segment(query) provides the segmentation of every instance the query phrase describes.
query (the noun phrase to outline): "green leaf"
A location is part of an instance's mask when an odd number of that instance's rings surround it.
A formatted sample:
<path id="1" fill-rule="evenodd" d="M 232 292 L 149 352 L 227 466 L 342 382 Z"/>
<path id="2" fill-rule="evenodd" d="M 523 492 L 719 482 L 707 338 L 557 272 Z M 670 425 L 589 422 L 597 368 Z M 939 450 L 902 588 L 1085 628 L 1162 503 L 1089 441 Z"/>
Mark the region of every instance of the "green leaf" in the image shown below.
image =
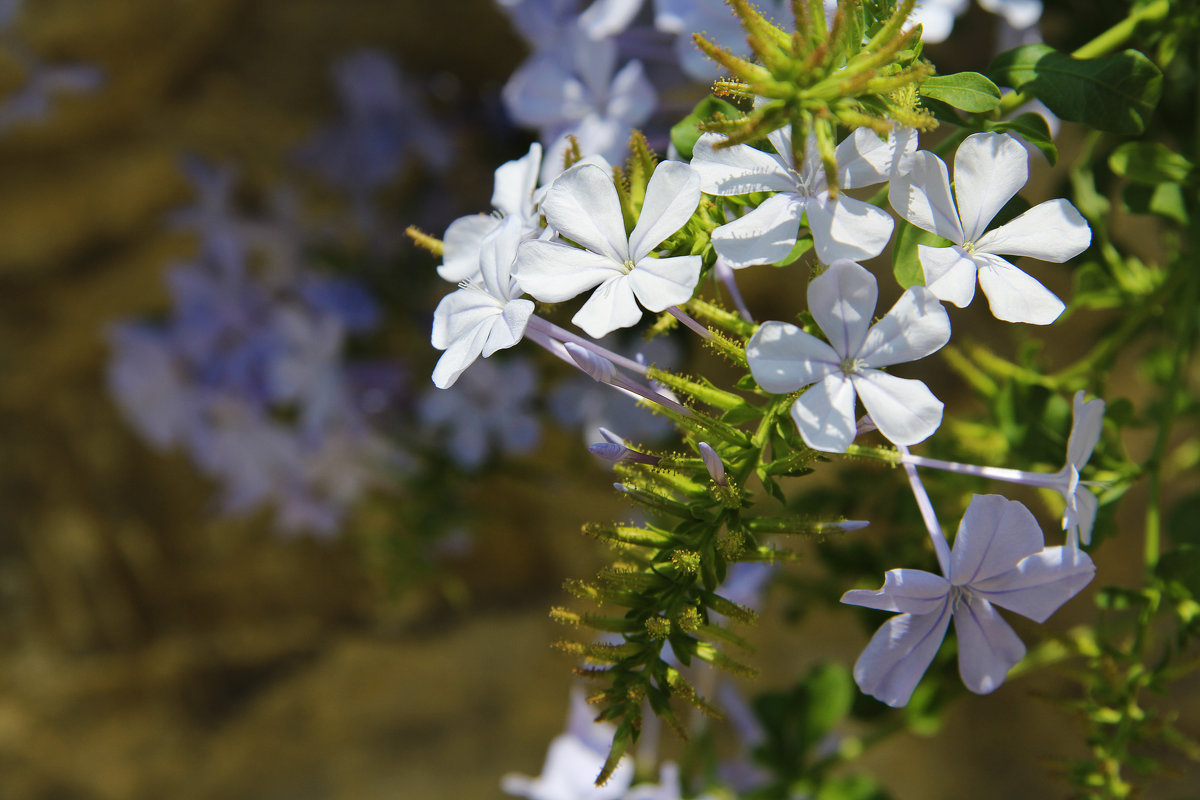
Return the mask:
<path id="1" fill-rule="evenodd" d="M 1162 73 L 1145 55 L 1135 50 L 1129 50 L 1094 59 L 1076 59 L 1042 43 L 1020 47 L 1000 54 L 989 67 L 988 76 L 999 85 L 1009 86 L 1040 100 L 1055 114 L 1065 120 L 1083 123 L 1104 131 L 1129 135 L 1143 133 L 1162 92 Z"/>
<path id="2" fill-rule="evenodd" d="M 961 72 L 955 74 L 931 77 L 920 84 L 919 91 L 922 97 L 932 98 L 964 111 L 975 113 L 987 112 L 997 107 L 1001 101 L 1000 89 L 988 78 L 976 72 Z"/>
<path id="3" fill-rule="evenodd" d="M 1187 590 L 1193 598 L 1200 598 L 1200 548 L 1186 543 L 1162 554 L 1155 567 L 1155 574 L 1168 583 L 1175 583 Z"/>
<path id="4" fill-rule="evenodd" d="M 1185 196 L 1179 184 L 1169 182 L 1151 186 L 1134 183 L 1127 185 L 1122 194 L 1122 203 L 1125 210 L 1135 214 L 1155 214 L 1182 224 L 1188 224 L 1189 218 Z"/>
<path id="5" fill-rule="evenodd" d="M 901 219 L 897 224 L 896 236 L 893 248 L 893 270 L 898 283 L 902 288 L 906 289 L 912 286 L 924 285 L 925 281 L 923 269 L 919 260 L 918 245 L 945 246 L 952 244 L 942 237 L 917 227 Z"/>
<path id="6" fill-rule="evenodd" d="M 792 264 L 813 247 L 813 240 L 811 236 L 807 235 L 803 235 L 798 238 L 796 243 L 787 256 L 777 262 L 773 262 L 772 266 L 786 266 Z"/>
<path id="7" fill-rule="evenodd" d="M 890 800 L 891 796 L 873 779 L 863 774 L 854 774 L 846 776 L 838 776 L 824 783 L 816 794 L 816 800 Z"/>
<path id="8" fill-rule="evenodd" d="M 1200 528 L 1195 521 L 1200 518 L 1200 493 L 1193 493 L 1180 500 L 1169 512 L 1167 520 L 1167 528 L 1171 543 L 1175 545 L 1189 545 L 1200 547 Z"/>
<path id="9" fill-rule="evenodd" d="M 1109 164 L 1113 172 L 1134 182 L 1154 186 L 1165 182 L 1178 183 L 1186 181 L 1193 170 L 1193 165 L 1186 157 L 1173 151 L 1161 144 L 1153 142 L 1129 142 L 1117 148 L 1109 157 Z"/>
<path id="10" fill-rule="evenodd" d="M 733 105 L 719 98 L 710 95 L 698 103 L 689 115 L 672 127 L 670 131 L 670 139 L 683 160 L 691 160 L 694 146 L 702 132 L 699 127 L 700 123 L 712 121 L 719 114 L 731 119 L 741 117 L 741 112 Z"/>
<path id="11" fill-rule="evenodd" d="M 746 402 L 741 405 L 733 408 L 725 412 L 721 417 L 721 421 L 731 425 L 737 425 L 755 419 L 761 418 L 763 414 L 762 409 Z"/>
<path id="12" fill-rule="evenodd" d="M 1058 153 L 1048 123 L 1042 115 L 1032 112 L 1026 112 L 1010 120 L 1004 120 L 996 122 L 985 120 L 984 129 L 988 131 L 1013 133 L 1040 150 L 1051 166 L 1056 165 Z"/>

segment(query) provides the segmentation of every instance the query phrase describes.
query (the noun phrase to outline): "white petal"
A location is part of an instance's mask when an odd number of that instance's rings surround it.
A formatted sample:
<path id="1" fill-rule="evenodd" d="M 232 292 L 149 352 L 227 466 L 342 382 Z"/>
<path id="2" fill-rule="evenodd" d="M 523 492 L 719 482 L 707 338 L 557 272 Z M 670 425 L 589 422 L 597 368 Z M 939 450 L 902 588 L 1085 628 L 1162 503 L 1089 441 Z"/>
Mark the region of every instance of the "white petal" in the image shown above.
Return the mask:
<path id="1" fill-rule="evenodd" d="M 1081 469 L 1089 460 L 1101 434 L 1105 404 L 1103 400 L 1084 401 L 1085 391 L 1079 390 L 1073 398 L 1073 419 L 1067 447 L 1067 463 Z"/>
<path id="2" fill-rule="evenodd" d="M 1003 683 L 1009 670 L 1025 656 L 1025 647 L 1009 625 L 988 602 L 974 597 L 967 597 L 960 601 L 954 613 L 955 628 L 958 639 L 960 675 L 965 686 L 974 693 L 985 694 L 992 692 Z"/>
<path id="3" fill-rule="evenodd" d="M 753 336 L 746 347 L 747 361 L 754 379 L 762 389 L 773 394 L 786 394 L 817 381 L 838 370 L 841 359 L 829 345 L 788 322 L 770 321 L 763 324 Z"/>
<path id="4" fill-rule="evenodd" d="M 445 280 L 455 283 L 469 279 L 479 272 L 479 264 L 480 250 L 484 237 L 499 225 L 499 220 L 490 215 L 478 214 L 459 218 L 450 224 L 443 237 L 443 264 L 437 268 L 438 274 Z"/>
<path id="5" fill-rule="evenodd" d="M 641 319 L 642 312 L 634 298 L 633 288 L 628 275 L 619 275 L 602 283 L 573 317 L 572 322 L 594 338 L 600 338 L 619 328 L 632 326 Z"/>
<path id="6" fill-rule="evenodd" d="M 993 316 L 1005 321 L 1044 325 L 1051 323 L 1061 314 L 1065 307 L 1062 301 L 1039 282 L 1001 257 L 989 254 L 976 254 L 980 287 L 988 299 Z"/>
<path id="7" fill-rule="evenodd" d="M 806 202 L 799 194 L 781 193 L 769 198 L 752 211 L 740 218 L 715 229 L 712 235 L 713 245 L 717 252 L 732 268 L 742 268 L 755 264 L 774 263 L 786 257 L 795 245 Z"/>
<path id="8" fill-rule="evenodd" d="M 523 291 L 544 302 L 562 302 L 622 273 L 621 266 L 606 256 L 555 242 L 525 241 L 519 248 L 514 274 Z"/>
<path id="9" fill-rule="evenodd" d="M 908 288 L 885 316 L 871 328 L 858 354 L 859 358 L 865 366 L 876 368 L 915 360 L 929 355 L 943 347 L 950 340 L 951 330 L 948 315 L 933 292 L 921 285 Z"/>
<path id="10" fill-rule="evenodd" d="M 614 78 L 608 92 L 609 99 L 603 115 L 619 121 L 626 126 L 636 126 L 648 119 L 655 109 L 657 102 L 657 95 L 640 61 L 632 60 L 623 67 Z"/>
<path id="11" fill-rule="evenodd" d="M 490 325 L 480 323 L 464 335 L 455 339 L 440 357 L 432 373 L 433 383 L 440 389 L 446 389 L 453 385 L 459 377 L 479 356 L 490 333 Z"/>
<path id="12" fill-rule="evenodd" d="M 642 0 L 595 0 L 578 18 L 577 23 L 590 37 L 598 39 L 613 36 L 627 28 L 642 6 Z"/>
<path id="13" fill-rule="evenodd" d="M 916 226 L 939 235 L 957 244 L 965 243 L 957 209 L 951 194 L 948 169 L 943 161 L 929 151 L 918 151 L 912 157 L 910 171 L 906 174 L 893 177 L 889 186 L 889 202 L 900 215 Z"/>
<path id="14" fill-rule="evenodd" d="M 590 164 L 581 164 L 570 169 L 555 179 L 541 207 L 548 222 L 564 237 L 592 251 L 607 256 L 619 265 L 628 259 L 628 240 L 625 234 L 619 199 L 612 176 L 600 168 Z"/>
<path id="15" fill-rule="evenodd" d="M 431 343 L 435 348 L 443 350 L 491 317 L 502 313 L 502 304 L 485 292 L 477 288 L 467 288 L 456 290 L 442 298 L 434 312 L 431 339 Z"/>
<path id="16" fill-rule="evenodd" d="M 971 590 L 994 604 L 1023 615 L 1038 622 L 1044 622 L 1065 603 L 1091 582 L 1095 572 L 1095 565 L 1086 553 L 1073 547 L 1050 547 L 1022 559 L 1013 569 L 986 580 L 972 583 Z"/>
<path id="17" fill-rule="evenodd" d="M 1081 541 L 1085 545 L 1091 545 L 1091 534 L 1098 511 L 1098 499 L 1086 486 L 1080 485 L 1075 490 L 1072 496 L 1074 503 L 1074 519 L 1072 520 L 1074 531 L 1068 531 L 1068 537 L 1070 541 L 1077 543 Z"/>
<path id="18" fill-rule="evenodd" d="M 842 259 L 832 263 L 830 268 L 810 282 L 807 294 L 809 308 L 815 320 L 842 359 L 853 357 L 859 353 L 874 314 L 878 293 L 877 281 L 869 271 L 853 261 Z"/>
<path id="19" fill-rule="evenodd" d="M 510 299 L 512 286 L 512 273 L 523 232 L 521 220 L 517 215 L 505 218 L 481 243 L 479 262 L 482 281 L 488 292 L 499 300 Z"/>
<path id="20" fill-rule="evenodd" d="M 885 584 L 879 591 L 852 590 L 845 593 L 841 599 L 842 603 L 889 611 L 922 615 L 936 612 L 951 590 L 951 584 L 941 576 L 920 570 L 908 569 L 893 569 L 885 573 Z"/>
<path id="21" fill-rule="evenodd" d="M 860 261 L 879 255 L 887 245 L 895 224 L 891 215 L 883 209 L 843 194 L 834 201 L 830 201 L 825 193 L 812 198 L 806 208 L 808 226 L 812 233 L 817 254 L 821 261 L 827 264 L 839 259 Z"/>
<path id="22" fill-rule="evenodd" d="M 775 158 L 768 154 L 743 144 L 722 148 L 715 147 L 726 138 L 710 132 L 701 135 L 694 146 L 691 165 L 701 175 L 701 185 L 703 192 L 714 195 L 727 196 L 763 191 L 775 191 L 794 192 L 798 189 L 795 179 Z"/>
<path id="23" fill-rule="evenodd" d="M 960 308 L 968 306 L 974 297 L 976 283 L 977 269 L 976 262 L 966 255 L 960 246 L 936 247 L 918 244 L 918 255 L 925 277 L 925 285 L 941 300 L 952 303 Z"/>
<path id="24" fill-rule="evenodd" d="M 502 90 L 504 104 L 510 116 L 520 125 L 533 128 L 555 125 L 577 118 L 587 111 L 587 90 L 559 59 L 550 54 L 530 57 L 511 75 Z"/>
<path id="25" fill-rule="evenodd" d="M 668 307 L 687 302 L 691 298 L 699 279 L 702 260 L 700 256 L 682 256 L 663 258 L 644 257 L 627 276 L 639 302 L 647 309 L 654 312 L 664 311 Z"/>
<path id="26" fill-rule="evenodd" d="M 944 638 L 950 619 L 949 604 L 944 602 L 938 612 L 919 615 L 901 614 L 890 619 L 880 627 L 856 662 L 853 673 L 856 682 L 862 691 L 893 707 L 900 707 L 906 704 L 937 652 Z"/>
<path id="27" fill-rule="evenodd" d="M 987 132 L 970 135 L 960 144 L 955 156 L 954 171 L 954 187 L 964 237 L 966 241 L 976 241 L 983 235 L 988 225 L 998 212 L 1028 181 L 1028 153 L 1016 138 L 1007 134 Z"/>
<path id="28" fill-rule="evenodd" d="M 507 162 L 497 169 L 494 174 L 494 188 L 491 202 L 492 206 L 505 214 L 524 217 L 530 204 L 536 186 L 541 165 L 542 153 L 541 144 L 534 142 L 527 155 L 521 158 Z"/>
<path id="29" fill-rule="evenodd" d="M 1009 571 L 1022 559 L 1044 549 L 1044 537 L 1033 514 L 1022 504 L 999 495 L 973 495 L 954 539 L 949 578 L 956 585 L 972 585 Z"/>
<path id="30" fill-rule="evenodd" d="M 629 238 L 630 258 L 636 262 L 642 259 L 686 224 L 698 206 L 701 194 L 699 173 L 686 164 L 675 161 L 665 161 L 658 165 L 648 183 L 644 200 L 637 223 Z"/>
<path id="31" fill-rule="evenodd" d="M 1006 22 L 1011 26 L 1019 30 L 1028 28 L 1036 24 L 1042 15 L 1043 5 L 1041 0 L 979 0 L 979 5 L 987 11 L 1004 16 Z"/>
<path id="32" fill-rule="evenodd" d="M 852 375 L 854 386 L 865 408 L 882 435 L 897 445 L 912 445 L 924 440 L 934 433 L 940 425 L 944 406 L 920 380 L 900 378 L 874 369 L 866 369 Z"/>
<path id="33" fill-rule="evenodd" d="M 1063 198 L 1040 203 L 1004 225 L 984 235 L 977 243 L 977 252 L 1016 256 L 1028 256 L 1046 261 L 1061 263 L 1083 252 L 1091 244 L 1091 230 L 1084 218 L 1070 202 Z"/>
<path id="34" fill-rule="evenodd" d="M 522 338 L 529 319 L 535 308 L 533 303 L 528 300 L 519 299 L 508 302 L 504 307 L 503 313 L 491 323 L 491 329 L 487 340 L 483 347 L 481 354 L 485 358 L 490 356 L 498 350 L 511 347 L 518 343 Z"/>
<path id="35" fill-rule="evenodd" d="M 792 404 L 791 415 L 804 441 L 812 448 L 820 451 L 841 453 L 845 452 L 855 436 L 855 388 L 853 383 L 839 372 L 834 372 L 813 385 Z"/>
<path id="36" fill-rule="evenodd" d="M 893 176 L 907 171 L 917 147 L 917 136 L 911 127 L 891 131 L 885 140 L 869 128 L 859 128 L 837 146 L 838 181 L 841 188 L 856 188 L 874 185 L 888 180 Z"/>

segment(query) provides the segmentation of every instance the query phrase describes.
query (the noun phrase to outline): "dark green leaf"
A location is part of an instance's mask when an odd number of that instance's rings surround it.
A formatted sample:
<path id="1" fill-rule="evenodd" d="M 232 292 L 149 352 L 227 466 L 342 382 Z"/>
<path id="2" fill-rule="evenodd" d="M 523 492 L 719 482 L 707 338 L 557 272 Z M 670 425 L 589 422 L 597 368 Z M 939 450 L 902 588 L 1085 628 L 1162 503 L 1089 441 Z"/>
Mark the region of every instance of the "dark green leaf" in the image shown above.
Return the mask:
<path id="1" fill-rule="evenodd" d="M 1171 543 L 1177 546 L 1186 544 L 1200 547 L 1200 492 L 1185 497 L 1172 507 L 1168 515 L 1167 528 Z"/>
<path id="2" fill-rule="evenodd" d="M 1026 112 L 1010 120 L 1004 120 L 996 122 L 986 121 L 983 128 L 988 131 L 1013 133 L 1023 139 L 1029 144 L 1037 148 L 1044 155 L 1051 166 L 1056 164 L 1058 155 L 1048 123 L 1042 115 L 1032 112 Z"/>
<path id="3" fill-rule="evenodd" d="M 1122 192 L 1122 202 L 1125 209 L 1133 214 L 1155 214 L 1186 225 L 1189 218 L 1186 202 L 1181 186 L 1176 183 L 1163 183 L 1153 186 L 1131 183 Z"/>
<path id="4" fill-rule="evenodd" d="M 1193 598 L 1200 598 L 1200 548 L 1189 544 L 1184 544 L 1162 554 L 1155 568 L 1156 575 L 1165 581 L 1177 584 L 1187 590 Z"/>
<path id="5" fill-rule="evenodd" d="M 690 114 L 672 127 L 670 133 L 670 138 L 681 158 L 689 161 L 692 157 L 692 152 L 695 144 L 701 134 L 700 123 L 710 121 L 719 113 L 731 119 L 741 116 L 741 112 L 733 105 L 719 98 L 710 95 L 698 103 Z"/>
<path id="6" fill-rule="evenodd" d="M 964 111 L 975 113 L 987 112 L 997 107 L 1001 101 L 1000 89 L 988 78 L 976 72 L 963 72 L 949 75 L 931 77 L 922 83 L 919 88 L 922 98 L 932 98 Z"/>
<path id="7" fill-rule="evenodd" d="M 999 85 L 1009 86 L 1040 100 L 1055 114 L 1065 120 L 1083 123 L 1104 131 L 1129 135 L 1143 132 L 1161 94 L 1163 74 L 1145 55 L 1133 49 L 1094 59 L 1076 59 L 1044 44 L 1032 44 L 1002 53 L 993 61 L 988 71 L 989 77 Z"/>

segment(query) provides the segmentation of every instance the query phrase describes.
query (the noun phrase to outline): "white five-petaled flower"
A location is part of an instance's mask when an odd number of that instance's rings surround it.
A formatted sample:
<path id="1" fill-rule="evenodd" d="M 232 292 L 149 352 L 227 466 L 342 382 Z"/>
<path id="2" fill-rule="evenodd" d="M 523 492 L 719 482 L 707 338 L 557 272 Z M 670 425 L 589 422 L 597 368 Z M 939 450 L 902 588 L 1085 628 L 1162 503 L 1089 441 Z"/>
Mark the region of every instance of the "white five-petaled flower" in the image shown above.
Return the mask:
<path id="1" fill-rule="evenodd" d="M 519 222 L 521 238 L 534 238 L 540 230 L 538 207 L 539 195 L 545 191 L 536 189 L 542 161 L 542 146 L 534 142 L 525 156 L 505 163 L 495 170 L 492 205 L 505 219 L 516 218 Z M 455 283 L 476 278 L 480 271 L 480 254 L 484 238 L 495 230 L 502 218 L 488 214 L 473 214 L 456 219 L 447 229 L 444 235 L 443 264 L 436 269 L 442 278 Z"/>
<path id="2" fill-rule="evenodd" d="M 592 164 L 577 165 L 554 181 L 541 207 L 549 225 L 585 250 L 559 242 L 527 241 L 520 246 L 515 274 L 523 290 L 542 302 L 563 302 L 593 287 L 599 287 L 573 317 L 573 322 L 596 339 L 616 329 L 635 325 L 643 314 L 637 303 L 656 313 L 689 300 L 699 279 L 700 256 L 652 257 L 653 250 L 687 223 L 700 202 L 700 178 L 692 168 L 680 162 L 666 161 L 659 164 L 648 183 L 640 217 L 631 234 L 626 235 L 619 198 L 611 174 Z"/>
<path id="3" fill-rule="evenodd" d="M 996 229 L 987 230 L 990 221 L 1028 181 L 1028 153 L 1018 140 L 1008 134 L 978 133 L 965 138 L 955 156 L 953 194 L 946 164 L 931 152 L 917 152 L 907 174 L 892 179 L 888 198 L 893 207 L 912 224 L 952 241 L 952 247 L 917 246 L 927 286 L 941 299 L 965 308 L 974 297 L 976 276 L 995 316 L 1003 321 L 1048 324 L 1058 318 L 1065 305 L 1043 285 L 1001 256 L 1027 256 L 1051 262 L 1063 262 L 1083 252 L 1091 243 L 1091 231 L 1081 214 L 1065 198 L 1043 202 Z"/>
<path id="4" fill-rule="evenodd" d="M 1061 470 L 1050 478 L 1044 485 L 1061 493 L 1066 503 L 1062 525 L 1067 534 L 1068 544 L 1077 546 L 1080 541 L 1085 545 L 1091 543 L 1091 535 L 1098 509 L 1098 499 L 1079 478 L 1079 472 L 1088 462 L 1101 434 L 1105 404 L 1103 400 L 1084 401 L 1085 393 L 1081 389 L 1073 398 L 1073 420 L 1068 439 L 1066 462 Z"/>
<path id="5" fill-rule="evenodd" d="M 936 297 L 924 287 L 910 287 L 878 324 L 870 325 L 877 301 L 877 284 L 873 275 L 855 262 L 840 259 L 808 285 L 809 310 L 830 341 L 830 345 L 786 322 L 766 322 L 752 337 L 745 352 L 753 377 L 763 390 L 781 395 L 811 385 L 793 404 L 791 414 L 807 445 L 826 452 L 844 452 L 855 437 L 855 397 L 860 397 L 876 426 L 885 437 L 899 445 L 915 444 L 929 437 L 941 424 L 943 405 L 920 380 L 896 378 L 878 368 L 922 358 L 940 349 L 951 338 L 948 316 Z"/>
<path id="6" fill-rule="evenodd" d="M 498 350 L 511 347 L 521 340 L 535 305 L 530 300 L 520 298 L 521 291 L 511 273 L 522 233 L 520 220 L 514 217 L 505 219 L 497 228 L 486 236 L 481 245 L 479 275 L 442 299 L 435 310 L 431 340 L 434 347 L 444 351 L 433 372 L 433 382 L 439 388 L 449 388 L 480 355 L 486 358 Z"/>
<path id="7" fill-rule="evenodd" d="M 700 172 L 704 193 L 725 196 L 771 191 L 778 192 L 749 213 L 713 231 L 713 248 L 734 268 L 779 261 L 788 255 L 796 243 L 802 218 L 806 218 L 819 259 L 827 264 L 839 259 L 859 261 L 879 255 L 890 240 L 895 221 L 885 210 L 842 194 L 832 199 L 814 136 L 806 141 L 804 163 L 798 166 L 793 163 L 790 127 L 773 131 L 768 138 L 777 153 L 767 153 L 743 144 L 717 149 L 723 138 L 717 134 L 703 134 L 694 146 L 692 166 Z M 838 183 L 842 189 L 868 186 L 888 180 L 896 171 L 893 166 L 916 149 L 916 137 L 907 129 L 891 136 L 886 144 L 870 129 L 861 128 L 837 146 Z"/>
<path id="8" fill-rule="evenodd" d="M 990 693 L 1003 683 L 1010 668 L 1024 658 L 1025 646 L 993 606 L 1000 606 L 1041 623 L 1090 582 L 1096 569 L 1087 554 L 1073 547 L 1045 547 L 1042 533 L 1032 513 L 1021 504 L 998 495 L 974 495 L 958 529 L 945 577 L 919 570 L 897 568 L 886 573 L 884 586 L 879 591 L 853 590 L 842 595 L 844 603 L 900 613 L 881 626 L 856 662 L 853 676 L 862 690 L 894 708 L 905 705 L 939 648 L 952 616 L 957 633 L 960 676 L 968 689 L 979 694 Z"/>

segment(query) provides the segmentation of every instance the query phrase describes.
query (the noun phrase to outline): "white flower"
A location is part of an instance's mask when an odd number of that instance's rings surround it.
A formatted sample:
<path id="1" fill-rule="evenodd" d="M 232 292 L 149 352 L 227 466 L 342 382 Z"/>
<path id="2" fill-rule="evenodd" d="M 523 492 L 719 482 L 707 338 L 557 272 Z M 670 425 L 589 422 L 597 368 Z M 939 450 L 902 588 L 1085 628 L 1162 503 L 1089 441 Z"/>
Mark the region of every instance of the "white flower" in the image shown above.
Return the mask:
<path id="1" fill-rule="evenodd" d="M 886 573 L 884 586 L 879 591 L 855 590 L 844 593 L 841 602 L 900 613 L 881 626 L 856 662 L 853 675 L 861 690 L 894 707 L 904 706 L 937 652 L 952 616 L 957 634 L 960 677 L 968 689 L 979 694 L 989 693 L 1003 684 L 1009 669 L 1024 657 L 1025 646 L 993 606 L 1000 606 L 1041 623 L 1090 582 L 1096 569 L 1086 553 L 1071 547 L 1046 547 L 1035 517 L 1021 504 L 998 495 L 974 495 L 956 534 L 946 577 L 914 569 L 894 569 Z"/>
<path id="2" fill-rule="evenodd" d="M 1079 472 L 1089 460 L 1101 434 L 1105 404 L 1103 400 L 1083 401 L 1085 393 L 1081 390 L 1073 398 L 1073 421 L 1068 440 L 1066 464 L 1054 477 L 1056 481 L 1049 486 L 1062 494 L 1066 504 L 1063 520 L 1063 528 L 1067 533 L 1069 544 L 1090 544 L 1092 530 L 1098 510 L 1098 499 L 1079 479 Z"/>
<path id="3" fill-rule="evenodd" d="M 542 161 L 542 146 L 534 142 L 526 156 L 505 163 L 495 170 L 492 206 L 505 218 L 517 218 L 522 238 L 533 238 L 540 230 L 537 183 Z M 480 273 L 480 253 L 484 238 L 499 226 L 501 218 L 487 214 L 475 214 L 462 217 L 451 223 L 444 235 L 443 264 L 437 268 L 441 278 L 454 283 L 475 278 Z"/>
<path id="4" fill-rule="evenodd" d="M 1091 243 L 1091 230 L 1078 211 L 1064 198 L 1043 202 L 1003 226 L 987 232 L 990 221 L 1028 180 L 1028 153 L 1019 141 L 1009 134 L 981 133 L 967 137 L 956 151 L 953 196 L 946 164 L 932 153 L 920 152 L 915 155 L 909 172 L 892 180 L 889 191 L 890 204 L 912 224 L 950 240 L 953 247 L 917 246 L 928 288 L 941 299 L 965 308 L 974 297 L 976 274 L 994 315 L 1004 321 L 1049 324 L 1060 315 L 1065 305 L 1051 291 L 1001 256 L 1027 256 L 1060 263 L 1080 254 Z"/>
<path id="5" fill-rule="evenodd" d="M 487 358 L 498 350 L 511 347 L 521 340 L 535 305 L 530 300 L 520 298 L 521 291 L 511 273 L 522 233 L 518 218 L 509 218 L 483 240 L 480 258 L 481 270 L 479 276 L 444 298 L 435 309 L 431 339 L 432 346 L 444 351 L 433 372 L 433 382 L 440 389 L 451 387 L 465 369 L 481 356 Z"/>
<path id="6" fill-rule="evenodd" d="M 783 395 L 811 385 L 792 405 L 791 415 L 808 446 L 827 452 L 844 452 L 855 436 L 855 396 L 860 398 L 882 435 L 898 445 L 914 444 L 929 437 L 941 423 L 943 405 L 921 381 L 894 377 L 878 368 L 922 358 L 943 347 L 951 337 L 947 313 L 932 293 L 923 287 L 910 287 L 878 324 L 870 326 L 877 299 L 876 279 L 859 264 L 843 260 L 834 262 L 827 271 L 810 282 L 808 292 L 809 309 L 831 345 L 786 322 L 767 322 L 754 334 L 747 346 L 747 359 L 754 379 L 765 391 Z"/>
<path id="7" fill-rule="evenodd" d="M 777 152 L 773 155 L 744 145 L 718 149 L 722 136 L 704 133 L 695 144 L 692 165 L 700 174 L 704 193 L 725 196 L 767 191 L 779 192 L 747 214 L 715 230 L 712 237 L 715 250 L 734 268 L 779 261 L 788 255 L 796 243 L 802 217 L 806 218 L 819 259 L 826 264 L 838 259 L 863 260 L 880 254 L 889 241 L 895 222 L 885 210 L 842 194 L 832 199 L 814 138 L 810 136 L 806 143 L 804 163 L 798 167 L 793 162 L 790 128 L 776 130 L 767 137 Z M 887 146 L 870 129 L 860 129 L 837 146 L 838 183 L 843 188 L 864 187 L 887 180 L 893 172 L 898 144 L 901 155 L 916 148 L 916 136 L 890 137 Z"/>
<path id="8" fill-rule="evenodd" d="M 700 177 L 685 163 L 668 161 L 660 163 L 648 183 L 639 221 L 627 237 L 618 196 L 611 174 L 589 163 L 572 168 L 553 183 L 541 207 L 549 225 L 566 238 L 581 245 L 585 250 L 557 242 L 527 241 L 519 249 L 515 275 L 522 289 L 542 302 L 563 302 L 593 287 L 599 287 L 571 320 L 595 339 L 619 328 L 633 326 L 643 315 L 638 303 L 656 313 L 690 299 L 699 278 L 700 256 L 654 258 L 650 254 L 689 220 L 700 200 Z"/>

